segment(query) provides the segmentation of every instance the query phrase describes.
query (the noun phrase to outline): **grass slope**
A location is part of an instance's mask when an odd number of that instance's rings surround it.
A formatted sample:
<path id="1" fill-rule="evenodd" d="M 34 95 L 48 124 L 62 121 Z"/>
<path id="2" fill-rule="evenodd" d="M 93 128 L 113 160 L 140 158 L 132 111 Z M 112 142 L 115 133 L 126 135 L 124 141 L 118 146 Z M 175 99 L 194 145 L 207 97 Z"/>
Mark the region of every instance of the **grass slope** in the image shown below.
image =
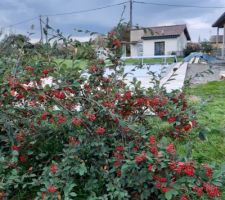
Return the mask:
<path id="1" fill-rule="evenodd" d="M 70 68 L 78 68 L 82 69 L 86 67 L 88 63 L 86 60 L 82 60 L 76 59 L 78 60 L 64 59 L 55 59 L 56 62 L 61 66 L 67 69 Z"/>
<path id="2" fill-rule="evenodd" d="M 206 140 L 203 141 L 199 139 L 192 140 L 193 149 L 192 154 L 193 158 L 197 160 L 202 163 L 208 162 L 211 163 L 215 162 L 218 163 L 223 163 L 225 160 L 225 81 L 219 81 L 217 82 L 210 82 L 206 84 L 196 86 L 188 90 L 187 93 L 194 96 L 199 97 L 199 101 L 193 103 L 197 110 L 197 116 L 199 125 L 202 132 L 206 134 Z M 178 144 L 179 151 L 185 152 L 186 146 L 182 146 L 182 144 Z"/>

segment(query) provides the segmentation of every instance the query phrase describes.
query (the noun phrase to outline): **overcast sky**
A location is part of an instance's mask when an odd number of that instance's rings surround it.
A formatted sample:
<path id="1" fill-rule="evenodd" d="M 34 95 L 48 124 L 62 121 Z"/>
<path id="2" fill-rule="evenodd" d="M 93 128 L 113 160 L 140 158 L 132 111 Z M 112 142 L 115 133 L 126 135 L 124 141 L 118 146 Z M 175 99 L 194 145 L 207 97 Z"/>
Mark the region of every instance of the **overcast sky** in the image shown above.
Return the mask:
<path id="1" fill-rule="evenodd" d="M 25 33 L 30 30 L 32 24 L 35 26 L 33 38 L 38 40 L 40 36 L 39 23 L 38 19 L 17 25 L 9 28 L 7 26 L 41 15 L 46 15 L 90 9 L 123 2 L 123 0 L 0 0 L 0 26 L 4 32 Z M 187 24 L 192 40 L 197 42 L 199 37 L 202 39 L 208 39 L 211 35 L 216 34 L 216 29 L 211 28 L 211 26 L 216 20 L 225 10 L 225 8 L 219 9 L 182 8 L 182 7 L 148 5 L 134 3 L 133 12 L 133 24 L 137 24 L 140 26 L 147 26 L 145 27 L 161 25 L 182 24 Z M 74 28 L 81 29 L 86 29 L 98 32 L 105 33 L 118 23 L 123 9 L 123 5 L 122 5 L 86 13 L 49 17 L 49 22 L 54 28 L 58 28 L 67 34 L 75 35 Z M 140 1 L 174 4 L 181 4 L 201 6 L 218 6 L 225 7 L 225 0 L 188 0 L 184 1 L 178 0 L 142 0 Z M 125 21 L 129 21 L 129 4 L 127 3 L 124 15 Z"/>

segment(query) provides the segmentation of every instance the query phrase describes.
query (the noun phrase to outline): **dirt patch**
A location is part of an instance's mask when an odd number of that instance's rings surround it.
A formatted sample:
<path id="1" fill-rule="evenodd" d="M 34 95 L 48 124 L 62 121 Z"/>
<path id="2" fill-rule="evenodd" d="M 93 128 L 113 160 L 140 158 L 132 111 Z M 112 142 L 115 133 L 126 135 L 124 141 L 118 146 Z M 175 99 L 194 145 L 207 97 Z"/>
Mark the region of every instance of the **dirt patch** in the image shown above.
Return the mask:
<path id="1" fill-rule="evenodd" d="M 190 96 L 189 97 L 189 101 L 195 103 L 197 103 L 201 101 L 201 98 L 197 96 L 193 95 L 192 95 Z"/>

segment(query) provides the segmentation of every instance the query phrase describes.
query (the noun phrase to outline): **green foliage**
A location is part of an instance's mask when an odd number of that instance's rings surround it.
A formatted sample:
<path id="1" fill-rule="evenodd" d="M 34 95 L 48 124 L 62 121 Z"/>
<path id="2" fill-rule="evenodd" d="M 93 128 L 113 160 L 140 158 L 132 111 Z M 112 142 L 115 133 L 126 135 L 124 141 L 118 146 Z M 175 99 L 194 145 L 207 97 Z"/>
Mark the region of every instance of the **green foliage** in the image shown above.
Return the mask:
<path id="1" fill-rule="evenodd" d="M 209 54 L 212 53 L 213 49 L 213 47 L 210 42 L 206 41 L 204 41 L 200 43 L 188 43 L 186 47 L 183 51 L 185 57 L 189 55 L 190 53 L 195 52 L 201 52 Z"/>
<path id="2" fill-rule="evenodd" d="M 51 56 L 51 48 L 49 44 L 42 45 L 40 49 L 32 48 L 28 50 L 23 49 L 24 45 L 17 47 L 20 51 L 16 64 L 8 74 L 1 75 L 0 102 L 0 145 L 0 199 L 83 199 L 109 200 L 140 199 L 160 199 L 164 200 L 179 199 L 214 198 L 221 198 L 220 188 L 224 181 L 225 168 L 220 166 L 206 164 L 202 166 L 188 156 L 182 157 L 176 153 L 176 148 L 172 141 L 183 140 L 189 144 L 188 137 L 198 137 L 190 134 L 196 127 L 195 111 L 189 106 L 184 94 L 178 91 L 167 93 L 164 88 L 159 87 L 157 76 L 150 72 L 153 76 L 154 88 L 143 89 L 135 79 L 130 85 L 126 85 L 127 74 L 124 74 L 124 63 L 120 60 L 121 52 L 121 42 L 119 38 L 119 32 L 115 31 L 109 33 L 106 41 L 109 52 L 108 58 L 111 72 L 109 76 L 105 74 L 106 66 L 105 62 L 90 56 L 87 69 L 71 68 L 63 69 L 63 63 L 56 61 L 55 56 Z M 63 42 L 63 46 L 69 47 L 75 43 L 64 36 L 57 30 L 57 34 L 53 37 Z M 51 78 L 53 82 L 43 86 L 43 79 Z M 45 27 L 45 33 L 47 34 L 51 27 Z"/>
<path id="3" fill-rule="evenodd" d="M 201 51 L 204 53 L 208 53 L 208 54 L 212 53 L 213 49 L 213 48 L 212 44 L 208 41 L 204 41 L 202 42 L 201 43 Z"/>
<path id="4" fill-rule="evenodd" d="M 188 56 L 189 54 L 193 52 L 197 52 L 201 51 L 201 45 L 198 43 L 188 43 L 186 47 L 183 51 L 184 55 L 184 57 Z"/>

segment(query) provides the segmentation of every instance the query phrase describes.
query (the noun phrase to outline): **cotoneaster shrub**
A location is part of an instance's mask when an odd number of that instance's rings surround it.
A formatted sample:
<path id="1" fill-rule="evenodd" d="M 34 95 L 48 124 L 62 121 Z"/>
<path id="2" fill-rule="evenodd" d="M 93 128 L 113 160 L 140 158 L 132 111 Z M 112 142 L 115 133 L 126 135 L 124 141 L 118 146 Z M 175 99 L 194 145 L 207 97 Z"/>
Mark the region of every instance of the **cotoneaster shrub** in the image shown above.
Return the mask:
<path id="1" fill-rule="evenodd" d="M 123 72 L 124 64 L 120 61 L 121 43 L 116 32 L 110 32 L 107 37 L 111 74 L 106 77 L 105 73 L 106 65 L 103 60 L 89 60 L 88 74 L 75 69 L 70 72 L 64 72 L 58 67 L 53 58 L 46 57 L 47 51 L 42 53 L 42 57 L 38 52 L 30 51 L 22 52 L 19 65 L 14 69 L 15 73 L 4 77 L 4 82 L 1 83 L 0 98 L 1 122 L 0 199 L 89 199 L 93 200 L 108 199 L 152 199 L 178 199 L 182 200 L 201 199 L 221 199 L 221 187 L 224 180 L 223 171 L 208 164 L 203 165 L 178 155 L 172 140 L 177 139 L 185 140 L 197 124 L 194 111 L 189 107 L 183 93 L 179 92 L 167 94 L 163 88 L 143 89 L 137 81 L 127 85 L 125 80 L 126 76 Z M 167 125 L 158 133 L 153 127 L 154 118 L 158 126 Z M 44 78 L 52 77 L 52 84 L 43 87 Z M 151 117 L 153 122 L 148 121 Z"/>

